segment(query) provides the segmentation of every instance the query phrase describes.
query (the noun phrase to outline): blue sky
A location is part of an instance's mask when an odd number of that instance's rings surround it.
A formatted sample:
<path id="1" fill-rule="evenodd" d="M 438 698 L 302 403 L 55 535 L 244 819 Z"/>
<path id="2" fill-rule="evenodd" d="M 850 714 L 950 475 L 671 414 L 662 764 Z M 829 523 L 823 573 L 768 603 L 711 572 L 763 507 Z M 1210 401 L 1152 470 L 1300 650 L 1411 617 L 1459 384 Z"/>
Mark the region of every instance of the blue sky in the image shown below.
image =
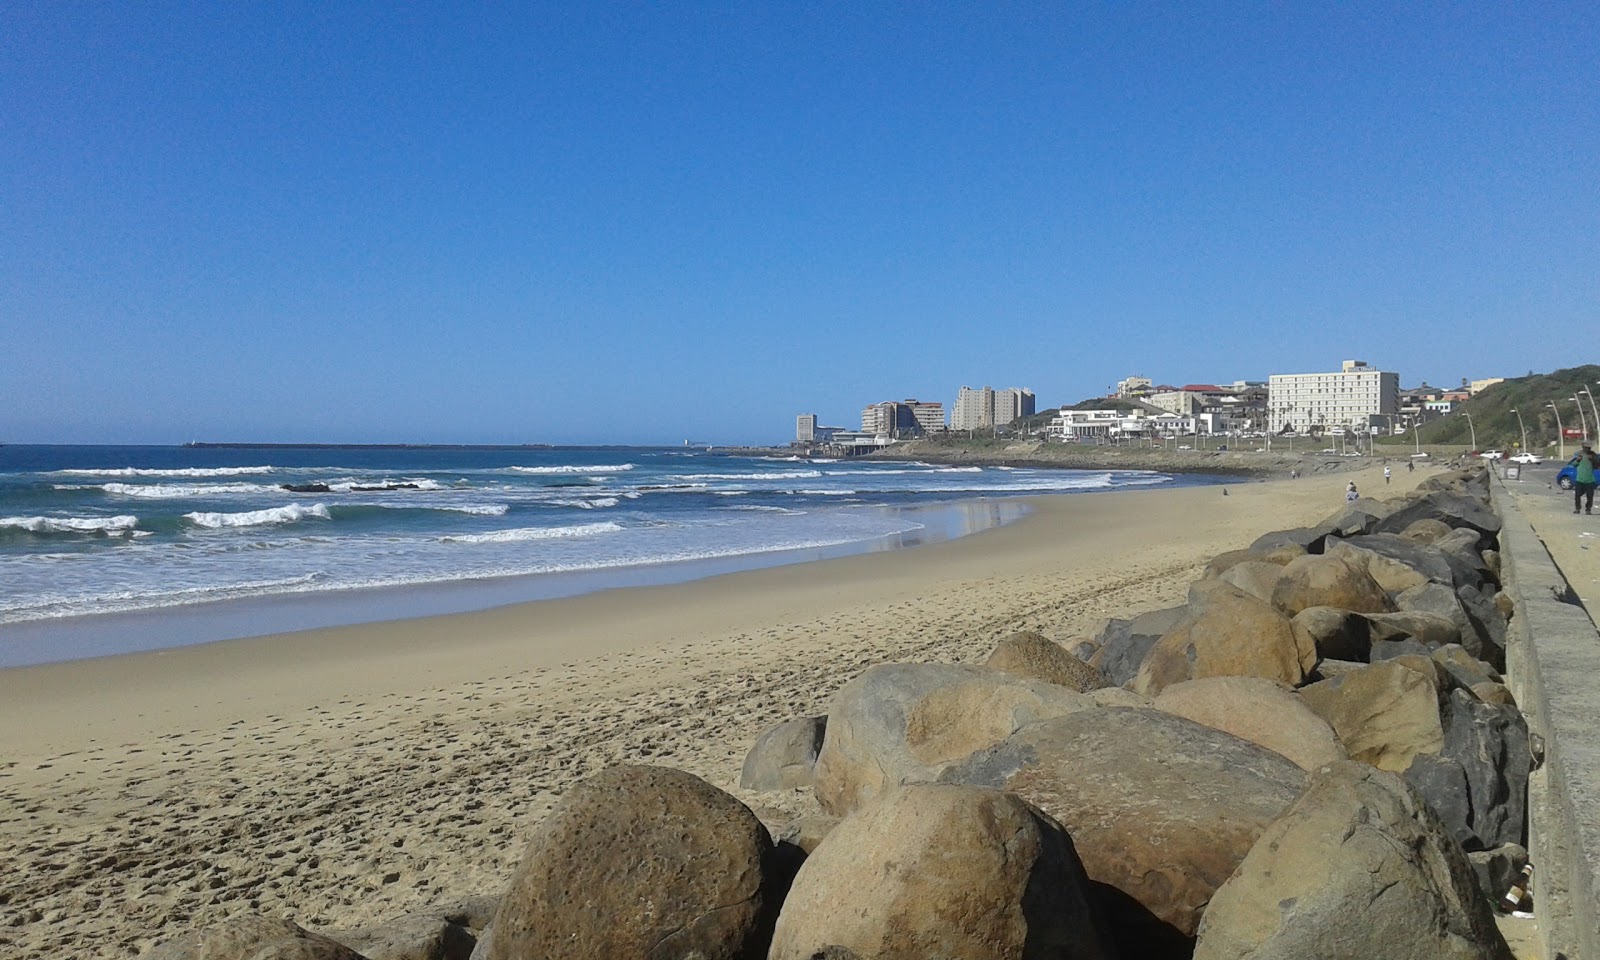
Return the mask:
<path id="1" fill-rule="evenodd" d="M 1245 4 L 483 4 L 350 4 L 11 4 L 0 18 L 0 442 L 161 442 L 192 440 L 676 443 L 786 441 L 801 411 L 848 427 L 867 403 L 910 396 L 952 403 L 959 385 L 1031 386 L 1043 407 L 1079 400 L 1134 372 L 1181 384 L 1323 370 L 1355 357 L 1433 384 L 1592 362 L 1600 320 L 1600 13 L 1596 4 Z"/>

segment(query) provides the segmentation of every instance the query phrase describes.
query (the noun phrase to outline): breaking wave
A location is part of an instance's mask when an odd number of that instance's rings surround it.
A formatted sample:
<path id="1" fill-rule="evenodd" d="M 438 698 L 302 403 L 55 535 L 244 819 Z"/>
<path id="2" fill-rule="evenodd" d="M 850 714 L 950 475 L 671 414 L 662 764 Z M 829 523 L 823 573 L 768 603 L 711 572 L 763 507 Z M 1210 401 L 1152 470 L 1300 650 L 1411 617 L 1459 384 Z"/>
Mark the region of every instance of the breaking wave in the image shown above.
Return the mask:
<path id="1" fill-rule="evenodd" d="M 209 512 L 193 512 L 185 514 L 183 518 L 198 526 L 209 528 L 220 528 L 243 527 L 296 522 L 309 518 L 330 519 L 328 508 L 321 503 L 306 507 L 296 503 L 285 506 L 253 511 L 231 513 Z"/>
<path id="2" fill-rule="evenodd" d="M 97 534 L 109 536 L 127 536 L 136 534 L 137 517 L 130 514 L 110 517 L 52 517 L 40 516 L 0 518 L 0 529 L 15 529 L 35 534 Z"/>
<path id="3" fill-rule="evenodd" d="M 516 472 L 530 474 L 573 474 L 580 473 L 601 474 L 630 471 L 636 468 L 632 463 L 614 465 L 562 465 L 529 467 L 531 466 L 513 466 L 508 469 Z"/>
<path id="4" fill-rule="evenodd" d="M 441 537 L 439 541 L 450 543 L 499 543 L 585 537 L 620 531 L 624 528 L 612 521 L 559 527 L 539 528 L 518 528 L 487 533 L 457 535 Z"/>
<path id="5" fill-rule="evenodd" d="M 244 466 L 242 467 L 181 468 L 157 469 L 153 468 L 65 469 L 54 471 L 52 475 L 110 477 L 164 477 L 187 478 L 216 477 L 267 474 L 278 468 L 271 466 Z"/>

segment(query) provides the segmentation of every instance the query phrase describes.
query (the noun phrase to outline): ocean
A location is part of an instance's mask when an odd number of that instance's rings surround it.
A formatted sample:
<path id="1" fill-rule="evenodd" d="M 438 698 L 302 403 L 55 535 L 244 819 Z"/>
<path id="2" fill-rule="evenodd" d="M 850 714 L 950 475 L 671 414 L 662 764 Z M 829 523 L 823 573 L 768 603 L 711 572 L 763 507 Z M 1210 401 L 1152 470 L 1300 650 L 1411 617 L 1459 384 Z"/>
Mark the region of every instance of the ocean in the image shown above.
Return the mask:
<path id="1" fill-rule="evenodd" d="M 1083 471 L 729 455 L 686 448 L 492 448 L 16 446 L 0 447 L 0 667 L 320 626 L 471 609 L 633 583 L 668 582 L 729 570 L 910 545 L 974 532 L 1021 517 L 1020 495 L 1088 492 L 1209 480 L 1139 471 Z"/>

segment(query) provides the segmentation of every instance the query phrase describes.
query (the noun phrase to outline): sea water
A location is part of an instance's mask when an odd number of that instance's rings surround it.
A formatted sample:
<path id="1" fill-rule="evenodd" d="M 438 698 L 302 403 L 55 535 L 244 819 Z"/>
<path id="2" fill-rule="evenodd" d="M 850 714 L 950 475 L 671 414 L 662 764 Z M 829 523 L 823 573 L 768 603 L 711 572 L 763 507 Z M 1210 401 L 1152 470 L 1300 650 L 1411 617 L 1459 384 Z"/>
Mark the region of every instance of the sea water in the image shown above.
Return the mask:
<path id="1" fill-rule="evenodd" d="M 475 608 L 632 582 L 663 582 L 695 575 L 957 536 L 1021 516 L 1018 495 L 1081 492 L 1174 483 L 1174 477 L 1143 471 L 1083 471 L 734 455 L 682 448 L 243 448 L 9 446 L 0 448 L 0 666 L 271 632 L 281 629 Z M 122 620 L 104 643 L 71 642 L 88 620 L 143 611 L 184 612 L 202 608 L 236 615 L 196 619 Z M 382 611 L 342 603 L 307 621 L 283 616 L 293 605 L 260 606 L 261 598 L 359 597 L 387 589 Z M 603 571 L 654 571 L 653 578 L 579 577 Z M 475 590 L 394 591 L 429 586 L 472 585 Z M 140 639 L 127 627 L 139 621 L 155 639 Z M 433 602 L 394 603 L 396 596 L 433 597 Z"/>

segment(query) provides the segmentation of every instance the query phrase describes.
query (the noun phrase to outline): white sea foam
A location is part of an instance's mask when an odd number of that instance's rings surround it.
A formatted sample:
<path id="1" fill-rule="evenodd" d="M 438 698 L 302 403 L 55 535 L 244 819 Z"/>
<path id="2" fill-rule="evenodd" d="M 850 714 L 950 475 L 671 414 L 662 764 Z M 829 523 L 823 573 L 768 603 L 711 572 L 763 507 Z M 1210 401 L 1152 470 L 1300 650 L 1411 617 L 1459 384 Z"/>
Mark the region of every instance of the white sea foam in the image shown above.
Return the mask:
<path id="1" fill-rule="evenodd" d="M 209 528 L 244 527 L 295 522 L 309 518 L 330 519 L 328 508 L 322 504 L 314 504 L 308 507 L 296 503 L 280 507 L 232 513 L 208 512 L 193 512 L 184 514 L 184 518 L 198 526 Z"/>
<path id="2" fill-rule="evenodd" d="M 387 490 L 369 491 L 356 488 L 399 488 L 403 485 L 405 490 L 428 491 L 436 491 L 447 489 L 436 481 L 424 478 L 409 478 L 400 480 L 382 479 L 345 478 L 344 479 L 326 482 L 330 492 L 344 493 L 355 492 L 391 492 Z M 392 492 L 402 492 L 398 489 Z"/>
<path id="3" fill-rule="evenodd" d="M 186 468 L 157 469 L 151 468 L 69 469 L 53 471 L 53 475 L 109 477 L 159 477 L 192 478 L 232 476 L 264 474 L 273 472 L 276 468 L 272 466 L 244 466 L 242 467 Z"/>
<path id="4" fill-rule="evenodd" d="M 762 473 L 696 474 L 682 475 L 674 479 L 690 481 L 715 481 L 734 480 L 738 481 L 761 480 L 810 479 L 822 476 L 821 471 L 813 470 Z"/>
<path id="5" fill-rule="evenodd" d="M 590 499 L 555 499 L 539 501 L 549 505 L 571 507 L 581 509 L 601 509 L 616 506 L 620 501 L 615 497 L 602 497 Z"/>
<path id="6" fill-rule="evenodd" d="M 199 497 L 215 495 L 273 493 L 282 491 L 279 486 L 249 483 L 187 484 L 134 484 L 117 482 L 89 485 L 56 485 L 56 489 L 98 489 L 110 495 L 148 499 L 173 499 Z"/>
<path id="7" fill-rule="evenodd" d="M 508 512 L 510 506 L 506 504 L 477 504 L 473 505 L 453 505 L 428 507 L 432 509 L 457 512 L 473 515 L 500 516 Z"/>
<path id="8" fill-rule="evenodd" d="M 794 516 L 805 515 L 807 511 L 793 509 L 777 506 L 753 504 L 735 504 L 720 508 L 720 510 L 754 512 L 767 512 Z"/>
<path id="9" fill-rule="evenodd" d="M 624 528 L 610 521 L 560 527 L 538 528 L 518 528 L 479 534 L 470 534 L 441 537 L 440 542 L 477 544 L 486 543 L 499 543 L 568 538 L 579 538 L 620 531 Z"/>
<path id="10" fill-rule="evenodd" d="M 521 473 L 541 475 L 586 473 L 597 474 L 605 474 L 635 470 L 635 465 L 630 463 L 615 465 L 562 465 L 529 467 L 531 466 L 513 466 L 508 469 Z"/>
<path id="11" fill-rule="evenodd" d="M 0 528 L 14 528 L 33 533 L 72 533 L 103 534 L 111 536 L 132 535 L 138 518 L 131 515 L 108 517 L 54 517 L 40 516 L 0 518 Z"/>

